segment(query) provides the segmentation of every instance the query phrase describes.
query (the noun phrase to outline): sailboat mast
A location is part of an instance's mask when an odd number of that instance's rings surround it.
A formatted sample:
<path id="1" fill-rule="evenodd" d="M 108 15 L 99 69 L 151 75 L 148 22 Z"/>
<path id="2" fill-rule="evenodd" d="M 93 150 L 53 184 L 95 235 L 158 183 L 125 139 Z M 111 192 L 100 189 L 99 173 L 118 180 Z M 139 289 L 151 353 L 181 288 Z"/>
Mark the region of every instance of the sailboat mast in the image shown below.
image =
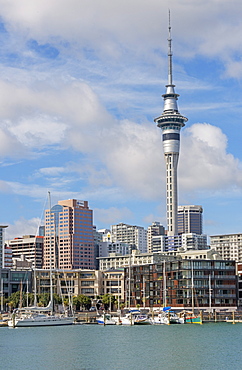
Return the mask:
<path id="1" fill-rule="evenodd" d="M 49 199 L 49 203 L 50 221 L 50 229 L 49 233 L 50 241 L 50 275 L 50 295 L 51 309 L 51 313 L 52 315 L 54 310 L 53 299 L 53 288 L 52 271 L 52 240 L 51 217 L 51 201 L 50 192 L 48 192 Z"/>
<path id="2" fill-rule="evenodd" d="M 37 304 L 37 291 L 36 276 L 36 271 L 34 267 L 34 305 L 36 308 Z"/>
<path id="3" fill-rule="evenodd" d="M 3 301 L 4 297 L 3 284 L 3 279 L 1 276 L 1 310 L 3 313 Z"/>
<path id="4" fill-rule="evenodd" d="M 211 313 L 212 311 L 212 298 L 211 294 L 212 296 L 211 281 L 211 274 L 209 274 L 209 308 Z"/>
<path id="5" fill-rule="evenodd" d="M 166 294 L 166 270 L 165 261 L 164 259 L 163 266 L 163 307 L 166 307 L 166 299 L 167 301 Z"/>
<path id="6" fill-rule="evenodd" d="M 191 261 L 191 279 L 192 295 L 192 312 L 194 315 L 194 284 L 193 269 L 193 261 Z"/>
<path id="7" fill-rule="evenodd" d="M 129 264 L 129 308 L 130 310 L 131 302 L 131 251 L 130 249 Z"/>
<path id="8" fill-rule="evenodd" d="M 26 307 L 28 307 L 29 301 L 29 282 L 27 277 L 27 281 L 26 284 L 27 282 L 26 296 Z"/>

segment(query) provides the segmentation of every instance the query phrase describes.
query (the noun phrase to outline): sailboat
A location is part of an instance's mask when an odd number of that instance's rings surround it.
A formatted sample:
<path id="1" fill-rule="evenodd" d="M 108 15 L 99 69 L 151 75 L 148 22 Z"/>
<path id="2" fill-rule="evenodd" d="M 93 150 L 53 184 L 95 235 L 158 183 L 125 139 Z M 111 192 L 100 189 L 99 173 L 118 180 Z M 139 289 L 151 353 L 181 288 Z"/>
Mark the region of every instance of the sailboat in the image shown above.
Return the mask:
<path id="1" fill-rule="evenodd" d="M 195 314 L 194 309 L 194 296 L 195 292 L 194 283 L 194 276 L 193 265 L 193 261 L 191 261 L 191 283 L 192 303 L 192 312 L 186 312 L 186 310 L 183 314 L 184 320 L 185 323 L 198 324 L 202 324 L 202 319 L 200 314 Z"/>
<path id="2" fill-rule="evenodd" d="M 53 286 L 52 271 L 52 262 L 50 258 L 50 299 L 49 304 L 45 307 L 38 307 L 36 303 L 36 276 L 34 280 L 35 282 L 35 305 L 31 307 L 24 307 L 14 311 L 11 318 L 8 322 L 8 327 L 21 327 L 44 326 L 49 326 L 72 325 L 74 322 L 74 316 L 69 316 L 66 314 L 60 315 L 56 315 L 54 312 Z M 51 213 L 50 191 L 49 196 L 50 211 Z M 50 239 L 50 252 L 51 250 L 51 237 Z"/>

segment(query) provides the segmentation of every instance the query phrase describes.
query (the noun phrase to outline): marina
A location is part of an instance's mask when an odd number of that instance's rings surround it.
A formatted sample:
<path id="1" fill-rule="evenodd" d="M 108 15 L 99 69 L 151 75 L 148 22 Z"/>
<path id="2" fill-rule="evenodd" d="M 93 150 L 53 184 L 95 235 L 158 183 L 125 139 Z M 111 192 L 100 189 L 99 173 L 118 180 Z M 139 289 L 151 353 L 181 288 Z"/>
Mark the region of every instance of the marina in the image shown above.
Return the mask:
<path id="1" fill-rule="evenodd" d="M 105 326 L 84 324 L 58 327 L 7 328 L 0 328 L 1 367 L 7 370 L 13 370 L 17 368 L 21 370 L 37 369 L 66 369 L 70 370 L 83 369 L 87 370 L 116 369 L 160 369 L 164 368 L 169 370 L 176 369 L 196 370 L 213 369 L 225 370 L 230 369 L 237 370 L 241 369 L 241 324 L 221 323 L 210 323 L 202 325 L 147 325 L 121 326 L 111 325 Z"/>

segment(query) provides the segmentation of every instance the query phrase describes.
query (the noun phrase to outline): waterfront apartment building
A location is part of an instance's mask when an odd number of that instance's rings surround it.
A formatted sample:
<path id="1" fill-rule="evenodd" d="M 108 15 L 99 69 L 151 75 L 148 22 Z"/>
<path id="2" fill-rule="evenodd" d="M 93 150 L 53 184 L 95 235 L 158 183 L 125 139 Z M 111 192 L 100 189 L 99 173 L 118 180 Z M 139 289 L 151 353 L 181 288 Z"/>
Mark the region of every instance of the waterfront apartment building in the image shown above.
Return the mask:
<path id="1" fill-rule="evenodd" d="M 242 262 L 242 233 L 237 233 L 239 234 L 234 234 L 218 235 L 210 236 L 210 244 L 211 248 L 215 249 L 220 255 L 222 259 L 229 260 L 234 260 L 238 262 Z"/>
<path id="2" fill-rule="evenodd" d="M 238 263 L 237 266 L 238 282 L 238 306 L 242 307 L 242 263 Z"/>
<path id="3" fill-rule="evenodd" d="M 46 210 L 45 215 L 45 227 L 44 250 L 44 258 L 43 269 L 49 269 L 51 265 L 52 268 L 65 269 L 95 269 L 95 257 L 93 229 L 93 213 L 91 209 L 89 209 L 87 201 L 72 199 L 60 201 L 50 209 Z"/>
<path id="4" fill-rule="evenodd" d="M 130 302 L 131 307 L 135 307 L 138 305 L 145 307 L 163 307 L 170 306 L 174 309 L 211 309 L 223 309 L 227 308 L 236 309 L 237 305 L 237 282 L 235 261 L 188 259 L 182 259 L 182 260 L 164 261 L 160 263 L 138 266 L 125 267 L 125 273 L 124 277 L 127 288 L 125 294 L 125 300 Z M 130 281 L 130 293 L 129 288 L 128 281 Z"/>
<path id="5" fill-rule="evenodd" d="M 178 221 L 178 234 L 183 234 L 183 233 L 187 234 L 189 233 L 202 234 L 203 232 L 203 221 L 202 219 L 203 209 L 201 206 L 195 205 L 185 205 L 183 206 L 178 206 L 178 213 L 177 217 Z"/>
<path id="6" fill-rule="evenodd" d="M 153 248 L 153 243 L 154 239 L 153 238 L 157 236 L 164 236 L 165 234 L 165 230 L 164 226 L 159 223 L 161 222 L 153 222 L 152 225 L 148 226 L 147 233 L 147 250 L 148 252 L 152 252 Z"/>
<path id="7" fill-rule="evenodd" d="M 22 255 L 27 260 L 32 263 L 32 267 L 35 268 L 42 268 L 43 260 L 43 252 L 44 238 L 43 236 L 25 235 L 24 236 L 15 238 L 11 240 L 8 240 L 7 243 L 8 247 L 11 248 L 12 252 L 12 257 L 16 259 L 20 259 Z"/>
<path id="8" fill-rule="evenodd" d="M 107 294 L 114 295 L 117 300 L 124 301 L 124 269 L 119 269 L 115 270 L 113 269 L 105 271 L 84 269 L 85 270 L 58 270 L 52 271 L 53 284 L 55 293 L 62 296 L 67 297 L 70 295 L 74 296 L 83 295 L 87 296 L 93 299 L 96 299 L 102 295 Z M 36 289 L 38 294 L 43 293 L 50 293 L 50 271 L 42 269 L 40 270 L 36 270 L 31 279 L 36 279 Z M 34 280 L 31 285 L 34 286 Z"/>
<path id="9" fill-rule="evenodd" d="M 107 270 L 103 273 L 102 277 L 103 281 L 103 293 L 101 294 L 109 294 L 115 296 L 117 308 L 121 308 L 119 306 L 121 302 L 124 302 L 124 289 L 125 291 L 124 282 L 124 269 L 122 268 L 120 269 L 113 269 Z"/>
<path id="10" fill-rule="evenodd" d="M 130 225 L 122 223 L 120 223 L 116 225 L 111 225 L 111 238 L 112 242 L 121 242 L 129 244 L 131 249 L 137 249 L 142 253 L 146 253 L 147 251 L 147 231 L 143 227 Z"/>

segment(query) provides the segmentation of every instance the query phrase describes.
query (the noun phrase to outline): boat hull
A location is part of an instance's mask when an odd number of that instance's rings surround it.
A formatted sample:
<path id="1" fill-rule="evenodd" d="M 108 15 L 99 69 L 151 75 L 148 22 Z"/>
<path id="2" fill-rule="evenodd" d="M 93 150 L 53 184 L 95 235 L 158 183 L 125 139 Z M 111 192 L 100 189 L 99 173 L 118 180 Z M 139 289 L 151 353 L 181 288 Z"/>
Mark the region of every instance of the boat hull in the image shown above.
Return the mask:
<path id="1" fill-rule="evenodd" d="M 116 325 L 116 322 L 114 321 L 110 321 L 112 320 L 105 321 L 101 319 L 97 319 L 97 323 L 100 325 Z"/>
<path id="2" fill-rule="evenodd" d="M 199 316 L 189 316 L 191 317 L 186 317 L 185 322 L 187 324 L 191 323 L 192 324 L 201 324 L 201 317 Z"/>
<path id="3" fill-rule="evenodd" d="M 31 318 L 17 319 L 19 318 L 12 319 L 8 321 L 8 326 L 11 327 L 30 327 L 49 326 L 53 326 L 72 325 L 74 322 L 74 318 L 70 317 L 48 317 L 44 318 L 42 317 L 40 318 Z"/>

